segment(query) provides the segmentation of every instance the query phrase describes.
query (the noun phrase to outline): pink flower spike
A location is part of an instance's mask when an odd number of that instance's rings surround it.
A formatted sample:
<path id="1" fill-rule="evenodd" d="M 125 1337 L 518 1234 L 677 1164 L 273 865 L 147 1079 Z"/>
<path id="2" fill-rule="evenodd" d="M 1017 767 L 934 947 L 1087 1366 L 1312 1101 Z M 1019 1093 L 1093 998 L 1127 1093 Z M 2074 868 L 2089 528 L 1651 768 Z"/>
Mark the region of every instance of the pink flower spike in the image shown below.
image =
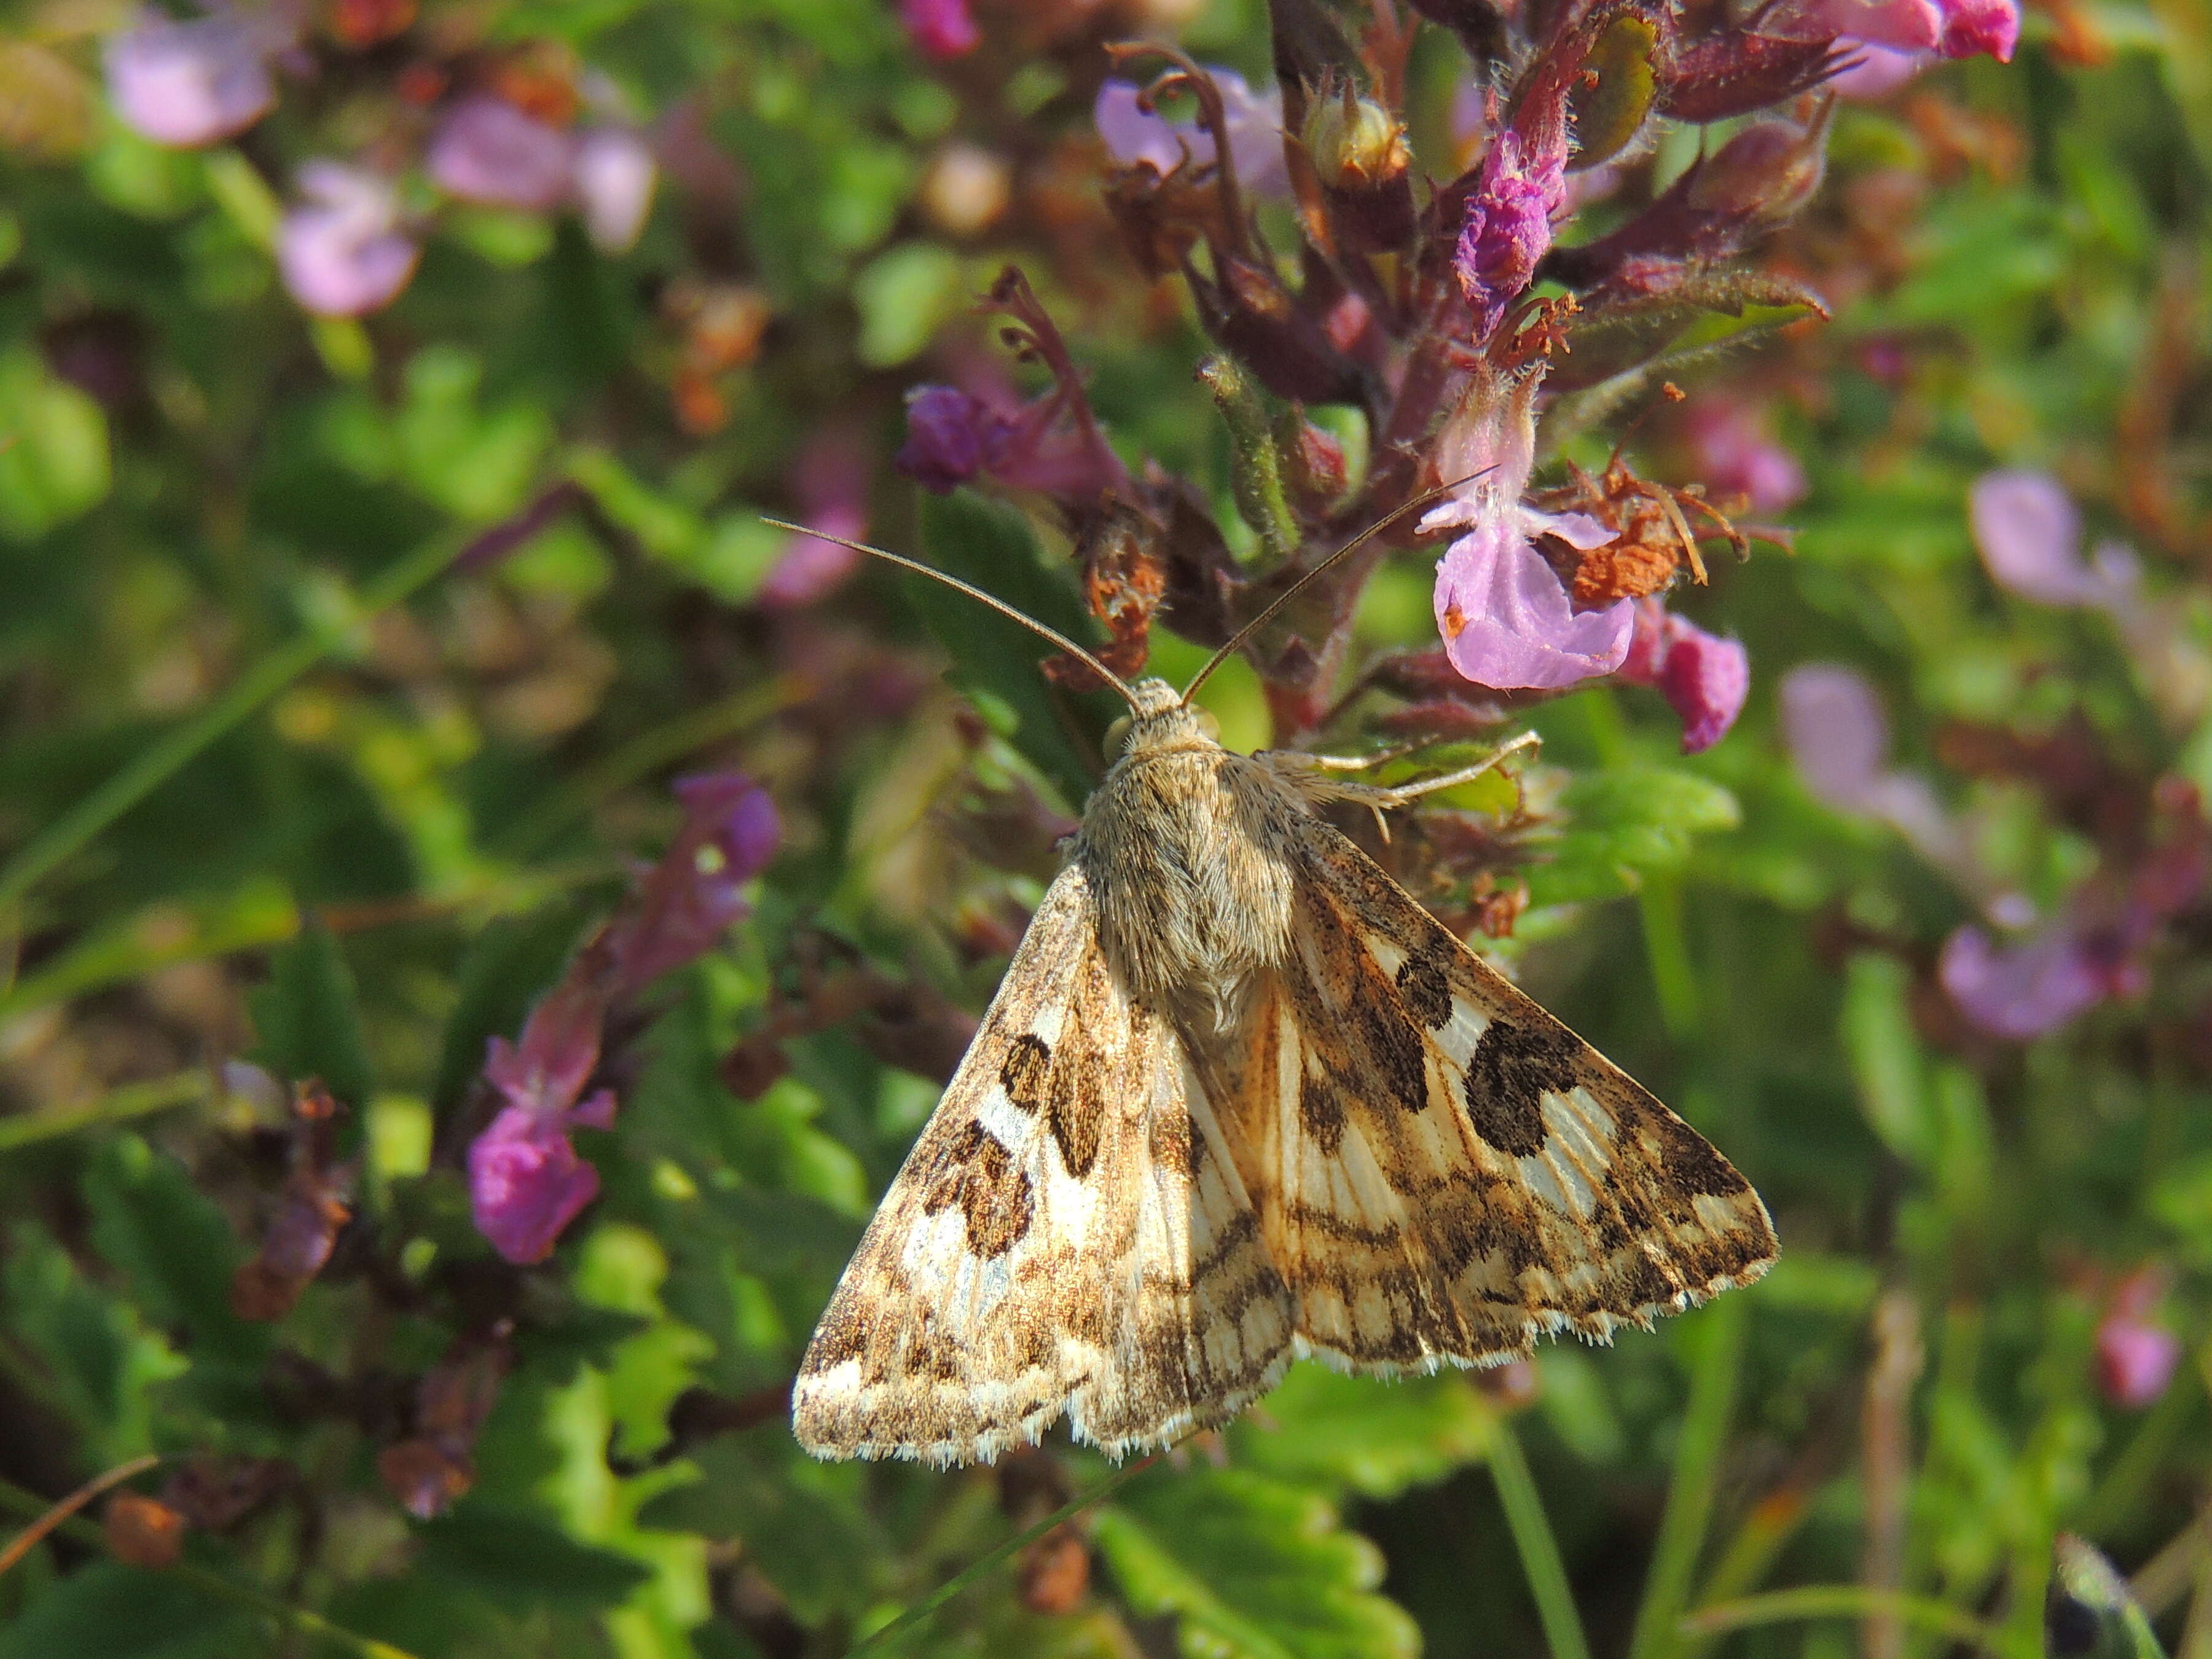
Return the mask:
<path id="1" fill-rule="evenodd" d="M 932 60 L 944 61 L 963 56 L 981 43 L 981 34 L 971 14 L 968 0 L 899 0 L 900 21 L 919 51 Z"/>
<path id="2" fill-rule="evenodd" d="M 278 228 L 276 258 L 285 288 L 306 310 L 323 316 L 351 317 L 378 310 L 394 300 L 411 279 L 421 252 L 416 243 L 399 231 L 399 204 L 390 183 L 375 174 L 334 161 L 318 160 L 303 165 L 297 178 L 302 202 L 287 212 Z"/>
<path id="3" fill-rule="evenodd" d="M 439 189 L 458 200 L 485 205 L 540 211 L 556 207 L 570 193 L 574 151 L 568 136 L 530 116 L 503 99 L 481 94 L 467 97 L 449 110 L 430 141 L 424 165 Z"/>
<path id="4" fill-rule="evenodd" d="M 266 18 L 241 16 L 222 9 L 183 22 L 149 10 L 107 40 L 103 56 L 108 94 L 124 124 L 159 144 L 198 149 L 245 131 L 274 106 L 276 96 L 269 60 L 288 44 L 289 35 Z"/>
<path id="5" fill-rule="evenodd" d="M 604 1094 L 574 1114 L 512 1106 L 502 1110 L 468 1150 L 468 1180 L 475 1224 L 504 1259 L 519 1265 L 542 1261 L 550 1254 L 562 1231 L 597 1194 L 600 1182 L 594 1168 L 578 1156 L 568 1130 L 575 1121 L 602 1127 L 611 1120 L 612 1096 Z"/>
<path id="6" fill-rule="evenodd" d="M 1468 681 L 1498 689 L 1565 687 L 1617 669 L 1626 656 L 1632 630 L 1634 603 L 1625 599 L 1603 610 L 1576 615 L 1557 575 L 1514 522 L 1495 520 L 1478 524 L 1452 544 L 1440 562 L 1432 603 L 1449 662 Z"/>

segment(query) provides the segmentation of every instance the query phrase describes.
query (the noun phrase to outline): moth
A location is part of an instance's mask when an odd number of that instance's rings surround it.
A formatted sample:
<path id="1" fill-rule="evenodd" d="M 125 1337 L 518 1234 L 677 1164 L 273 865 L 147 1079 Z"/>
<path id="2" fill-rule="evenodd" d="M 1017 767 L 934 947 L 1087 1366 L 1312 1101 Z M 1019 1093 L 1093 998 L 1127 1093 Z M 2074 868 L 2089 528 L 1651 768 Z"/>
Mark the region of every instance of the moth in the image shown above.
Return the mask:
<path id="1" fill-rule="evenodd" d="M 1336 800 L 1388 811 L 1484 767 L 1396 789 L 1352 782 L 1332 763 L 1291 751 L 1231 752 L 1190 694 L 1239 641 L 1226 645 L 1181 694 L 1157 678 L 1127 684 L 1069 640 L 924 564 L 867 548 L 1014 616 L 1090 665 L 1129 706 L 1109 742 L 1118 749 L 967 1053 L 868 1227 L 805 1352 L 793 1393 L 796 1436 L 816 1455 L 985 1462 L 1066 1418 L 1074 1435 L 1118 1458 L 1230 1420 L 1267 1392 L 1297 1357 L 1384 1376 L 1506 1363 L 1562 1330 L 1596 1342 L 1759 1278 L 1778 1252 L 1769 1216 L 1748 1182 L 1703 1137 L 1473 952 L 1322 815 Z"/>

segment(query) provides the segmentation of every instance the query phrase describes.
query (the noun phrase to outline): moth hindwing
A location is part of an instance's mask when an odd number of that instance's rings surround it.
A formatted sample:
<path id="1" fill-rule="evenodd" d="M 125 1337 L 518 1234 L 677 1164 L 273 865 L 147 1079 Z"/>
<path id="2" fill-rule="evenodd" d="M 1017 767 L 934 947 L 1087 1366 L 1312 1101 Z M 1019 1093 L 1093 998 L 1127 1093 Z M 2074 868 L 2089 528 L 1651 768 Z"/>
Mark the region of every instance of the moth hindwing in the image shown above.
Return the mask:
<path id="1" fill-rule="evenodd" d="M 1666 1108 L 1479 958 L 1317 813 L 1328 798 L 1360 794 L 1286 754 L 1237 755 L 1222 748 L 1164 682 L 1139 683 L 1126 750 L 1088 803 L 1067 868 L 1050 888 L 947 1091 L 884 1198 L 805 1355 L 793 1399 L 798 1435 L 817 1455 L 986 1461 L 1066 1416 L 1074 1432 L 1118 1456 L 1231 1419 L 1273 1386 L 1290 1358 L 1311 1354 L 1352 1370 L 1394 1372 L 1504 1362 L 1561 1329 L 1597 1340 L 1759 1276 L 1777 1249 L 1761 1201 L 1723 1157 Z"/>

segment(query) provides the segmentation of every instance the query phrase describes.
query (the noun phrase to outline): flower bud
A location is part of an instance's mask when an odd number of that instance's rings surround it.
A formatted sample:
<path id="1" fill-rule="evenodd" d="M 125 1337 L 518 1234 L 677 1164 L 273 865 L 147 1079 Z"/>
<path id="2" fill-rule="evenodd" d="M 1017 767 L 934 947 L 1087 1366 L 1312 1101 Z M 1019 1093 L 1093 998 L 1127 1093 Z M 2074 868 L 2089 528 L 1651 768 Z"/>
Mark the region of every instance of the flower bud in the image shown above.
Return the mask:
<path id="1" fill-rule="evenodd" d="M 1686 201 L 1692 209 L 1719 215 L 1736 223 L 1762 228 L 1783 223 L 1804 207 L 1816 191 L 1823 178 L 1830 105 L 1806 128 L 1783 122 L 1760 122 L 1738 133 L 1690 178 Z"/>
<path id="2" fill-rule="evenodd" d="M 1347 83 L 1337 96 L 1325 92 L 1313 100 L 1302 137 L 1329 207 L 1332 226 L 1340 244 L 1361 252 L 1382 252 L 1404 246 L 1413 237 L 1417 223 L 1411 179 L 1411 160 L 1404 125 L 1384 106 L 1359 94 Z"/>

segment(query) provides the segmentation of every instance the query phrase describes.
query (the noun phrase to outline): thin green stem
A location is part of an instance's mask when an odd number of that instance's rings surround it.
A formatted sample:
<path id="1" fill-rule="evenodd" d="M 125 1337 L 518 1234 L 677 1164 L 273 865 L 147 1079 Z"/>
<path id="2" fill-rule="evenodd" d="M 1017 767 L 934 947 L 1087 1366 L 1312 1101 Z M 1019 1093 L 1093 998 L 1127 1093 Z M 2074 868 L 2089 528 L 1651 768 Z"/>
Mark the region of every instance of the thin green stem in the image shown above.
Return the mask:
<path id="1" fill-rule="evenodd" d="M 238 726 L 337 647 L 344 636 L 340 629 L 312 630 L 264 655 L 208 708 L 148 747 L 33 838 L 0 874 L 0 912 L 15 904 L 40 880 L 73 855 L 208 747 Z M 390 567 L 362 591 L 355 616 L 364 620 L 401 601 L 439 575 L 463 550 L 463 538 L 447 533 L 433 538 Z"/>
<path id="2" fill-rule="evenodd" d="M 64 1136 L 85 1127 L 120 1123 L 177 1106 L 204 1102 L 213 1095 L 216 1085 L 213 1078 L 203 1070 L 121 1086 L 79 1108 L 27 1113 L 0 1118 L 0 1154 Z"/>
<path id="3" fill-rule="evenodd" d="M 1746 1302 L 1730 1295 L 1711 1305 L 1699 1317 L 1702 1329 L 1691 1373 L 1690 1396 L 1676 1447 L 1670 1485 L 1632 1639 L 1629 1659 L 1671 1659 L 1680 1643 L 1680 1616 L 1689 1597 L 1714 1498 L 1722 1452 L 1732 1411 L 1746 1333 Z"/>
<path id="4" fill-rule="evenodd" d="M 1701 1027 L 1702 1013 L 1697 976 L 1688 944 L 1682 884 L 1676 874 L 1647 872 L 1637 896 L 1648 960 L 1668 1034 L 1678 1042 L 1695 1037 Z"/>
<path id="5" fill-rule="evenodd" d="M 299 1607 L 268 1592 L 193 1564 L 182 1562 L 159 1571 L 206 1595 L 276 1620 L 280 1625 L 349 1652 L 359 1659 L 416 1659 L 408 1650 L 343 1626 L 309 1609 Z M 4 1480 L 0 1480 L 0 1504 L 31 1518 L 44 1516 L 51 1507 L 46 1499 Z M 105 1547 L 105 1534 L 100 1527 L 80 1517 L 70 1517 L 55 1529 L 76 1541 L 94 1548 Z"/>
<path id="6" fill-rule="evenodd" d="M 1530 1471 L 1509 1420 L 1501 1420 L 1487 1460 L 1553 1659 L 1589 1659 L 1589 1649 L 1565 1565 Z"/>
<path id="7" fill-rule="evenodd" d="M 1895 1619 L 1993 1654 L 2002 1651 L 1999 1637 L 1989 1626 L 1960 1609 L 1932 1598 L 1854 1585 L 1802 1586 L 1763 1594 L 1701 1608 L 1679 1620 L 1680 1632 L 1691 1637 L 1708 1637 L 1764 1625 L 1832 1618 L 1863 1620 L 1880 1616 Z"/>
<path id="8" fill-rule="evenodd" d="M 1118 1469 L 1040 1522 L 1016 1534 L 975 1561 L 902 1615 L 857 1643 L 848 1652 L 848 1659 L 856 1659 L 862 1654 L 888 1652 L 951 1600 L 1007 1559 L 1088 1508 L 1100 1503 L 1159 1459 L 1159 1452 Z"/>

